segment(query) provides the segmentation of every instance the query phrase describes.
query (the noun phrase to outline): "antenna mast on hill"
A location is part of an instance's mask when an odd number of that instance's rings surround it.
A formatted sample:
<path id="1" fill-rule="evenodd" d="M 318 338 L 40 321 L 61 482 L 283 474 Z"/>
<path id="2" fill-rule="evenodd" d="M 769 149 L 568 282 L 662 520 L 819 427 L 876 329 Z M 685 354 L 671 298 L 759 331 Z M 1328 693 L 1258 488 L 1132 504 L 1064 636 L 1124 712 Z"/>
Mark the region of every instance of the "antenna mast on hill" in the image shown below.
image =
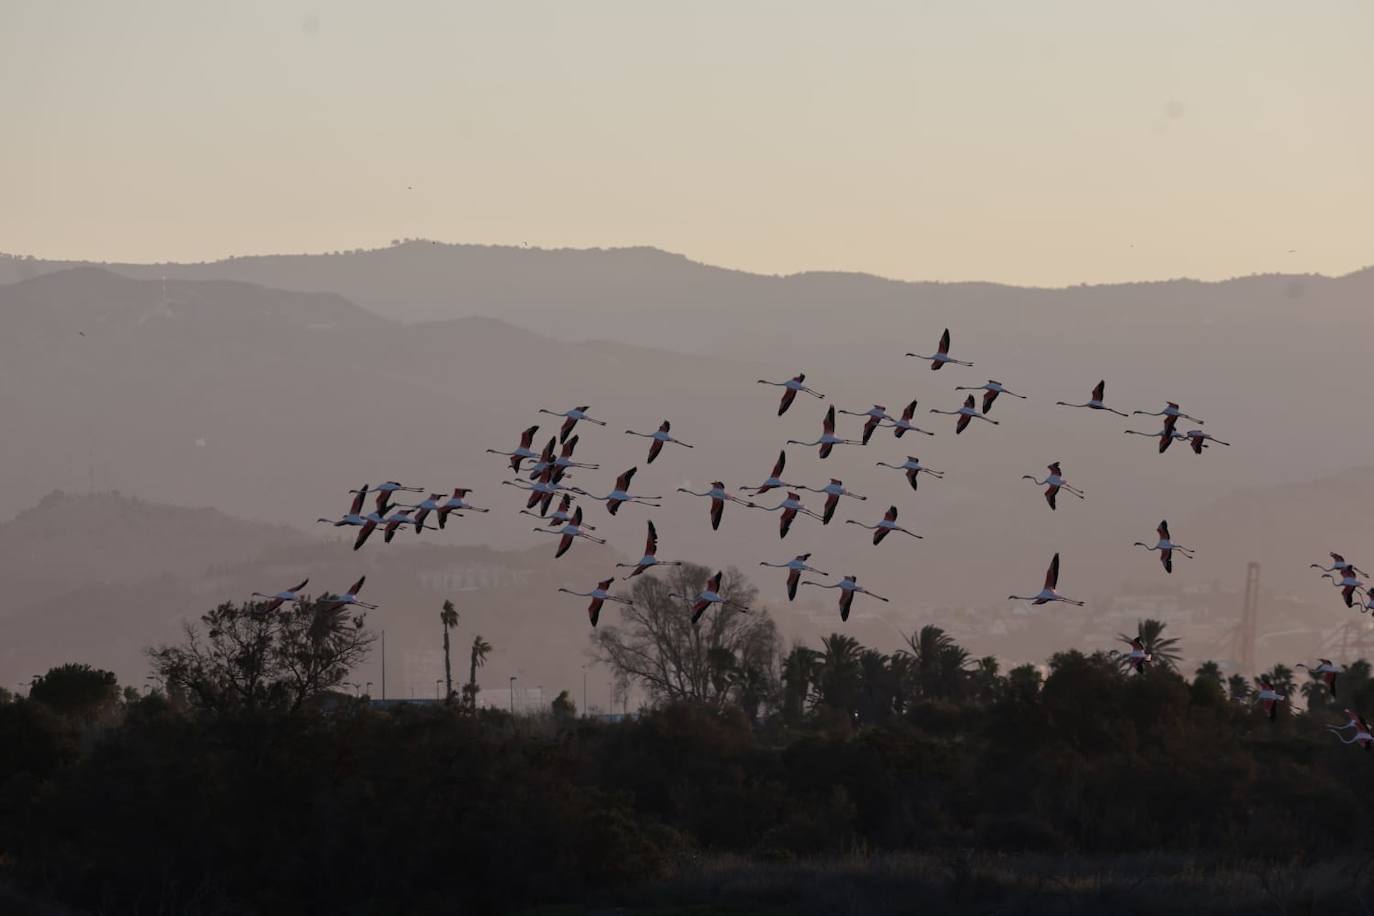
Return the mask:
<path id="1" fill-rule="evenodd" d="M 1258 625 L 1258 608 L 1260 563 L 1252 561 L 1247 564 L 1245 588 L 1241 619 L 1233 634 L 1232 656 L 1239 662 L 1240 671 L 1248 676 L 1253 675 L 1256 669 L 1255 651 Z"/>

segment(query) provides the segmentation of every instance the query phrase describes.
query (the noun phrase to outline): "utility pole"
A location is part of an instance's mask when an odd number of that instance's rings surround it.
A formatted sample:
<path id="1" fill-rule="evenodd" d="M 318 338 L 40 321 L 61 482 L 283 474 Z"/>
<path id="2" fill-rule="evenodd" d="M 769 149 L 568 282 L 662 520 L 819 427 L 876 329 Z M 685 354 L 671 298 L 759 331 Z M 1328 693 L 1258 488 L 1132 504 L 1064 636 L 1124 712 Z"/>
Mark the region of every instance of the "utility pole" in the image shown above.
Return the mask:
<path id="1" fill-rule="evenodd" d="M 1241 620 L 1236 632 L 1234 653 L 1240 665 L 1241 671 L 1251 677 L 1257 668 L 1255 655 L 1258 624 L 1258 607 L 1260 563 L 1252 561 L 1247 564 L 1244 598 Z"/>

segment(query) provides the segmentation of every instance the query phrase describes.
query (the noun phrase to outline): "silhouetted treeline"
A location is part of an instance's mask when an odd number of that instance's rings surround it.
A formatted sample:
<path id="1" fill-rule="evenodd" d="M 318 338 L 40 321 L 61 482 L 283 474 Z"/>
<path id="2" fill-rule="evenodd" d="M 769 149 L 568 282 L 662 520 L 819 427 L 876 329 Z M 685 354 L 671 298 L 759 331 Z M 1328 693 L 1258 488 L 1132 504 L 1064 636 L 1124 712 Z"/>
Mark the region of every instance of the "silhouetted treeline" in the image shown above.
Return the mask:
<path id="1" fill-rule="evenodd" d="M 617 725 L 573 718 L 565 699 L 559 714 L 521 720 L 455 705 L 376 712 L 364 700 L 328 693 L 305 705 L 208 707 L 119 691 L 109 677 L 77 666 L 57 669 L 26 698 L 0 703 L 0 874 L 31 893 L 99 913 L 301 913 L 506 912 L 531 904 L 586 900 L 675 874 L 702 856 L 729 852 L 773 864 L 811 856 L 938 850 L 1120 854 L 1161 851 L 1277 862 L 1374 850 L 1374 822 L 1357 812 L 1374 768 L 1374 755 L 1341 744 L 1324 727 L 1344 720 L 1314 691 L 1312 712 L 1285 709 L 1274 722 L 1247 700 L 1232 700 L 1210 666 L 1190 681 L 1166 669 L 1126 674 L 1113 656 L 1066 652 L 1053 657 L 1043 684 L 1036 668 L 998 675 L 990 662 L 927 670 L 927 693 L 896 707 L 873 695 L 864 674 L 891 670 L 837 636 L 823 650 L 855 661 L 812 671 L 816 689 L 753 722 L 738 706 L 668 705 Z M 1366 664 L 1344 673 L 1349 705 L 1368 708 L 1374 698 Z M 951 644 L 927 633 L 930 657 L 952 663 Z M 877 725 L 861 724 L 875 704 L 888 711 Z"/>

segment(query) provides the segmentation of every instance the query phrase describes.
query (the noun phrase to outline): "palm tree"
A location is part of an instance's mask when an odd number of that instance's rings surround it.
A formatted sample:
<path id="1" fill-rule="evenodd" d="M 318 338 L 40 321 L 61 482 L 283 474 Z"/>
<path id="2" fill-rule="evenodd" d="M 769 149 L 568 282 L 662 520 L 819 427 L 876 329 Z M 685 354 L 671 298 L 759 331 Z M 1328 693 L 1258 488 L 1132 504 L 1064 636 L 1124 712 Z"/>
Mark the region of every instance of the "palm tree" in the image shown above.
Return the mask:
<path id="1" fill-rule="evenodd" d="M 958 692 L 968 655 L 942 628 L 934 625 L 925 625 L 917 632 L 906 637 L 915 689 L 919 696 L 930 698 L 948 697 Z"/>
<path id="2" fill-rule="evenodd" d="M 488 655 L 492 650 L 492 646 L 479 635 L 476 635 L 472 644 L 470 656 L 470 674 L 469 681 L 464 688 L 465 701 L 470 710 L 475 712 L 478 687 L 476 675 L 478 668 L 484 665 Z"/>
<path id="3" fill-rule="evenodd" d="M 800 723 L 813 687 L 820 656 L 816 650 L 797 644 L 782 661 L 782 677 L 784 688 L 782 713 L 785 720 L 791 725 Z"/>
<path id="4" fill-rule="evenodd" d="M 861 680 L 860 657 L 861 647 L 857 640 L 844 634 L 833 633 L 821 641 L 823 647 L 817 674 L 818 702 L 850 714 L 854 711 Z"/>
<path id="5" fill-rule="evenodd" d="M 1289 697 L 1293 691 L 1295 686 L 1293 678 L 1294 670 L 1278 662 L 1269 672 L 1264 673 L 1255 679 L 1255 683 L 1259 684 L 1261 680 L 1267 678 L 1272 685 L 1275 691 L 1285 698 Z"/>
<path id="6" fill-rule="evenodd" d="M 1146 652 L 1151 655 L 1151 664 L 1168 670 L 1176 670 L 1181 659 L 1177 649 L 1179 640 L 1175 638 L 1166 638 L 1162 635 L 1168 624 L 1155 619 L 1148 618 L 1138 621 L 1136 638 L 1140 640 Z M 1118 667 L 1125 669 L 1130 665 L 1128 655 L 1113 649 L 1113 656 Z M 1133 642 L 1133 638 L 1124 634 L 1119 634 L 1118 639 L 1128 645 Z"/>
<path id="7" fill-rule="evenodd" d="M 452 677 L 450 653 L 450 636 L 449 631 L 458 625 L 459 616 L 451 600 L 445 600 L 442 606 L 440 617 L 443 628 L 443 644 L 445 671 L 445 681 L 446 685 L 445 702 L 451 704 L 454 694 L 452 687 Z"/>
<path id="8" fill-rule="evenodd" d="M 1213 660 L 1205 660 L 1195 671 L 1195 677 L 1200 678 L 1210 678 L 1214 680 L 1219 684 L 1223 682 L 1223 676 L 1219 663 Z"/>
<path id="9" fill-rule="evenodd" d="M 1249 680 L 1242 674 L 1238 673 L 1230 676 L 1227 680 L 1227 686 L 1230 698 L 1234 702 L 1247 702 L 1251 694 L 1251 690 Z"/>

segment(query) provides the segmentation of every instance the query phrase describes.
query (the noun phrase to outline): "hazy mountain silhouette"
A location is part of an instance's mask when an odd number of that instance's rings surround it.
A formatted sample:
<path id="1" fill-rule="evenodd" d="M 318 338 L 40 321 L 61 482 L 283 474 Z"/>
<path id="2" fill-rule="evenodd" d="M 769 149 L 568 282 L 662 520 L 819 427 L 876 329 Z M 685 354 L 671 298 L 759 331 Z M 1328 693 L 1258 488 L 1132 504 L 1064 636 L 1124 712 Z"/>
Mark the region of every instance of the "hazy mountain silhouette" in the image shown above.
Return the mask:
<path id="1" fill-rule="evenodd" d="M 1245 558 L 1273 555 L 1269 533 L 1240 510 L 1252 496 L 1214 503 L 1232 491 L 1283 494 L 1287 485 L 1366 464 L 1374 433 L 1352 419 L 1349 393 L 1363 383 L 1372 277 L 1256 277 L 1215 284 L 1178 282 L 1028 291 L 985 284 L 906 284 L 841 273 L 772 278 L 708 268 L 655 251 L 550 252 L 411 244 L 356 256 L 242 259 L 206 266 L 119 268 L 169 280 L 138 280 L 107 270 L 18 261 L 34 278 L 0 288 L 0 406 L 8 446 L 0 518 L 24 509 L 45 491 L 121 490 L 156 502 L 218 508 L 236 516 L 305 528 L 346 508 L 348 488 L 392 478 L 445 490 L 473 486 L 475 502 L 498 510 L 423 537 L 426 545 L 553 549 L 507 486 L 504 460 L 482 450 L 512 447 L 520 429 L 541 420 L 540 443 L 559 422 L 534 411 L 586 403 L 611 426 L 584 428 L 577 456 L 602 468 L 574 473 L 573 482 L 604 494 L 619 471 L 639 465 L 634 492 L 666 496 L 663 509 L 628 507 L 613 519 L 595 502 L 585 509 L 612 547 L 581 544 L 556 565 L 535 621 L 566 612 L 586 632 L 580 606 L 553 602 L 554 585 L 584 587 L 602 576 L 609 556 L 637 554 L 648 516 L 658 522 L 663 556 L 752 570 L 775 610 L 779 583 L 754 564 L 810 550 L 830 573 L 855 573 L 876 591 L 903 599 L 885 612 L 905 632 L 950 606 L 1004 613 L 1003 595 L 1038 585 L 1050 553 L 1064 552 L 1064 591 L 1079 597 L 1111 597 L 1127 582 L 1155 572 L 1143 551 L 1126 552 L 1165 516 L 1202 551 L 1197 565 L 1182 564 L 1167 586 L 1241 581 Z M 826 405 L 805 397 L 778 419 L 776 390 L 753 383 L 801 370 L 840 407 L 863 409 L 878 400 L 895 413 L 912 397 L 935 439 L 879 431 L 868 448 L 842 446 L 825 462 L 811 449 L 789 447 L 788 479 L 817 486 L 836 476 L 870 500 L 846 501 L 824 533 L 804 519 L 780 542 L 775 517 L 731 505 L 719 533 L 708 528 L 705 503 L 672 491 L 721 478 L 734 487 L 763 480 L 785 438 L 814 439 Z M 1122 428 L 1155 429 L 1159 421 L 1053 407 L 1054 400 L 1081 401 L 1104 375 L 1109 405 L 1156 410 L 1173 398 L 1233 445 L 1195 456 L 1179 443 L 1166 456 Z M 290 269 L 322 290 L 330 268 L 348 268 L 364 294 L 400 291 L 367 307 L 400 315 L 426 293 L 447 314 L 479 309 L 489 314 L 407 324 L 378 315 L 331 291 L 289 292 L 234 280 L 180 280 L 175 276 L 266 268 Z M 960 402 L 953 385 L 977 385 L 991 375 L 1033 400 L 1000 400 L 992 415 L 1003 423 L 953 436 L 953 420 L 924 412 Z M 1025 475 L 1055 460 L 1090 497 L 1050 512 Z M 873 521 L 889 503 L 927 540 L 872 544 L 844 518 Z M 668 449 L 652 467 L 644 464 L 645 443 L 620 431 L 651 429 L 666 416 L 695 451 Z M 954 352 L 978 364 L 934 373 L 903 351 L 929 352 L 946 324 L 954 330 Z M 872 467 L 910 454 L 950 473 L 912 493 L 898 473 Z M 1320 513 L 1308 513 L 1292 540 L 1319 550 L 1339 549 Z M 1266 585 L 1296 591 L 1310 586 L 1276 559 L 1266 562 Z M 789 635 L 822 625 L 795 605 L 779 614 Z M 877 626 L 895 646 L 897 629 L 857 609 L 850 627 Z M 954 635 L 977 650 L 978 617 Z M 479 304 L 496 293 L 503 270 L 510 286 L 501 305 Z M 860 421 L 842 417 L 840 434 L 856 435 Z M 197 594 L 197 614 L 222 595 Z M 556 658 L 568 643 L 550 640 L 547 658 Z M 572 343 L 556 335 L 617 339 Z M 537 628 L 527 657 L 539 657 Z"/>

